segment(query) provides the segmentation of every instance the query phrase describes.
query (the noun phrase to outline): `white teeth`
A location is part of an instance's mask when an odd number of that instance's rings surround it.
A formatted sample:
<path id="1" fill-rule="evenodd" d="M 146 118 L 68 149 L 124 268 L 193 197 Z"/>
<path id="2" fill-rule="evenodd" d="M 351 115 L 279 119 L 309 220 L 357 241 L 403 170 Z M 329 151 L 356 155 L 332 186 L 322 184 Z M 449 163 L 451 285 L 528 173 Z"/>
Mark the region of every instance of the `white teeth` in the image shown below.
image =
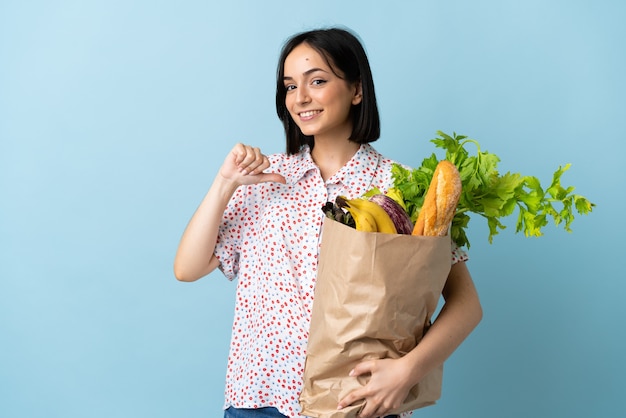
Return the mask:
<path id="1" fill-rule="evenodd" d="M 320 112 L 318 111 L 308 111 L 304 112 L 302 112 L 301 111 L 300 116 L 305 118 L 307 117 L 310 117 Z"/>

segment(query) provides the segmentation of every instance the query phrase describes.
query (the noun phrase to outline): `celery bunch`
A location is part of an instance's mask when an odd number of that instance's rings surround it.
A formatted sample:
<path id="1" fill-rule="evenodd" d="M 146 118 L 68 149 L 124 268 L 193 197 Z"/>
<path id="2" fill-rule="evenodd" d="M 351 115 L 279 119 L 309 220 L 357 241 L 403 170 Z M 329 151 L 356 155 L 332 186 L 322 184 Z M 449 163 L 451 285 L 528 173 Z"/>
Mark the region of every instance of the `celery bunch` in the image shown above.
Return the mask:
<path id="1" fill-rule="evenodd" d="M 522 232 L 527 236 L 541 236 L 543 227 L 552 219 L 556 226 L 561 225 L 570 233 L 575 212 L 582 214 L 590 213 L 595 205 L 583 196 L 573 193 L 574 187 L 562 187 L 561 182 L 561 175 L 570 168 L 570 164 L 558 168 L 554 173 L 550 184 L 545 190 L 535 176 L 523 176 L 518 173 L 499 174 L 497 167 L 500 160 L 497 155 L 481 151 L 478 141 L 455 133 L 450 136 L 438 130 L 438 137 L 430 141 L 438 147 L 445 150 L 445 158 L 455 164 L 459 170 L 463 188 L 460 200 L 450 230 L 451 238 L 460 246 L 471 247 L 466 234 L 471 212 L 485 217 L 489 228 L 488 242 L 493 243 L 493 237 L 506 227 L 500 220 L 511 215 L 517 210 L 516 233 Z M 420 167 L 410 170 L 396 163 L 392 168 L 394 186 L 402 195 L 408 213 L 414 222 L 417 217 L 438 161 L 434 152 L 430 157 L 424 159 Z M 472 143 L 477 150 L 474 156 L 464 146 Z"/>

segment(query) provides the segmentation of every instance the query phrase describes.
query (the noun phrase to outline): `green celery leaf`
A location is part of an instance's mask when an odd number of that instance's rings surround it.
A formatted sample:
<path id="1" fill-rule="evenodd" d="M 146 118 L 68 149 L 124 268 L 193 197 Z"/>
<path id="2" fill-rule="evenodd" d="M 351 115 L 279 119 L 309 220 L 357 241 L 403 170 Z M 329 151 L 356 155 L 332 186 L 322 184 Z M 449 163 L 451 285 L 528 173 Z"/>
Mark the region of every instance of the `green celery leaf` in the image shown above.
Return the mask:
<path id="1" fill-rule="evenodd" d="M 564 229 L 569 231 L 574 218 L 574 209 L 580 214 L 589 214 L 596 205 L 581 195 L 573 194 L 574 187 L 562 187 L 561 180 L 563 173 L 570 169 L 571 164 L 562 165 L 554 172 L 549 187 L 544 190 L 539 179 L 533 176 L 523 176 L 518 173 L 499 174 L 498 169 L 500 159 L 497 155 L 481 150 L 480 145 L 476 140 L 454 133 L 450 135 L 438 130 L 437 137 L 431 140 L 436 147 L 445 150 L 445 158 L 455 164 L 459 171 L 463 188 L 457 209 L 450 231 L 452 239 L 460 246 L 471 247 L 466 234 L 472 214 L 486 217 L 489 230 L 488 242 L 492 242 L 494 236 L 504 229 L 501 219 L 513 215 L 517 209 L 516 233 L 523 232 L 525 236 L 542 236 L 542 230 L 548 223 L 548 218 L 552 219 L 555 225 L 564 224 Z M 411 170 L 396 163 L 392 168 L 392 178 L 395 186 L 402 194 L 408 212 L 412 220 L 416 219 L 431 181 L 435 169 L 439 161 L 434 152 L 422 161 L 421 167 Z M 471 151 L 465 147 L 471 144 Z"/>
<path id="2" fill-rule="evenodd" d="M 573 195 L 576 209 L 579 214 L 586 214 L 592 211 L 592 206 L 596 206 L 590 202 L 585 197 L 578 195 Z"/>

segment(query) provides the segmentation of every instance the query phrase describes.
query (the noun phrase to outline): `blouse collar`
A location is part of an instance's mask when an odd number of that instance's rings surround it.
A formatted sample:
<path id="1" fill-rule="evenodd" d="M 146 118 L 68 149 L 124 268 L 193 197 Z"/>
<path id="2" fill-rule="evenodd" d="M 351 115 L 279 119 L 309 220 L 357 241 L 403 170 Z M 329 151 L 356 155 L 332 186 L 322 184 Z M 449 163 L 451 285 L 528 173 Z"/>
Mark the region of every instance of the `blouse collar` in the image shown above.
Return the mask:
<path id="1" fill-rule="evenodd" d="M 368 190 L 371 185 L 381 158 L 381 155 L 369 144 L 361 144 L 360 148 L 346 164 L 336 173 L 331 176 L 326 182 L 327 185 L 332 184 L 342 184 L 351 188 L 356 187 L 360 189 Z M 311 170 L 320 170 L 312 159 L 309 146 L 305 144 L 295 160 L 296 166 L 292 174 L 293 183 L 297 182 Z"/>

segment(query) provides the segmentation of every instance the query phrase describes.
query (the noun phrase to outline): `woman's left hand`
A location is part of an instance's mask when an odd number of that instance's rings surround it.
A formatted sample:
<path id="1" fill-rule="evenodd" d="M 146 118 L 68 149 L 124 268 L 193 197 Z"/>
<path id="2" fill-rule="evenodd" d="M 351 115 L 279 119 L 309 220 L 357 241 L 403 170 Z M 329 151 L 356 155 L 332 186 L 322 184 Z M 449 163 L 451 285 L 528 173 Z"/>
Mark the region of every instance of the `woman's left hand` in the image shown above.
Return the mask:
<path id="1" fill-rule="evenodd" d="M 349 374 L 354 377 L 370 374 L 370 380 L 365 386 L 350 393 L 339 402 L 338 410 L 360 400 L 364 400 L 365 404 L 359 416 L 361 418 L 368 418 L 383 417 L 394 409 L 399 407 L 406 398 L 413 384 L 408 369 L 401 359 L 377 359 L 360 362 Z"/>

